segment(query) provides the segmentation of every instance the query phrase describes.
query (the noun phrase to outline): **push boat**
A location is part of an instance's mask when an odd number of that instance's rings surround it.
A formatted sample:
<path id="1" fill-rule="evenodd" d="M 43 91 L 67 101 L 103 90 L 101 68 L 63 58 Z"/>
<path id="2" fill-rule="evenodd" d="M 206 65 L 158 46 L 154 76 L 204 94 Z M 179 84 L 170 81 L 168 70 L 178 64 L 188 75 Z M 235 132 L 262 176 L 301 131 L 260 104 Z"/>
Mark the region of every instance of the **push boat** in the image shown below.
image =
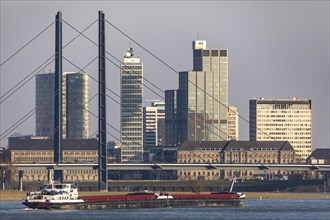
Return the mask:
<path id="1" fill-rule="evenodd" d="M 130 193 L 123 195 L 95 196 L 88 196 L 78 197 L 78 184 L 69 184 L 59 183 L 52 181 L 41 190 L 39 191 L 27 193 L 26 197 L 23 201 L 23 204 L 30 208 L 41 209 L 79 210 L 112 209 L 150 208 L 182 208 L 205 207 L 215 207 L 240 206 L 244 204 L 245 194 L 240 192 L 234 192 L 232 191 L 235 180 L 233 180 L 230 190 L 227 192 L 205 193 L 197 194 L 195 193 L 181 194 L 159 193 L 146 191 Z"/>

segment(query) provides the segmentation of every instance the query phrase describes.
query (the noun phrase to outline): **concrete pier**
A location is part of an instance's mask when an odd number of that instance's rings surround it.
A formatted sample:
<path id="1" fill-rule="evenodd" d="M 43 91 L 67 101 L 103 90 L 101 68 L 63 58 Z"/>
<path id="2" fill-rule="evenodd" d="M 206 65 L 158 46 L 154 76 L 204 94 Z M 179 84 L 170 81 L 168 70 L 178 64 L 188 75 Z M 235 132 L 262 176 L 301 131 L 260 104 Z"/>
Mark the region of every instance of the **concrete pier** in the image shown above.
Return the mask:
<path id="1" fill-rule="evenodd" d="M 23 191 L 23 179 L 24 171 L 23 170 L 19 170 L 18 176 L 19 182 L 19 190 L 22 191 Z"/>

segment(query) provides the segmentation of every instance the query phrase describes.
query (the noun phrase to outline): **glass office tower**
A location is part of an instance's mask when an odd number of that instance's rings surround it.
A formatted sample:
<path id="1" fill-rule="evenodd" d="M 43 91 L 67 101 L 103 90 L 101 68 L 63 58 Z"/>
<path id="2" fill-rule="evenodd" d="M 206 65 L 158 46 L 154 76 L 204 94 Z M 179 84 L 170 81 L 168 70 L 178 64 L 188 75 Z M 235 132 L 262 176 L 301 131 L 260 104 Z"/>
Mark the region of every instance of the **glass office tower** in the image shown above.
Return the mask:
<path id="1" fill-rule="evenodd" d="M 62 76 L 62 102 L 63 138 L 80 139 L 85 139 L 89 138 L 90 127 L 89 110 L 89 106 L 88 102 L 89 98 L 89 79 L 88 75 L 84 73 L 64 72 Z M 54 93 L 55 85 L 54 87 L 55 80 L 54 73 L 47 73 L 43 74 L 37 74 L 36 79 L 36 136 L 41 136 L 52 137 L 54 133 Z"/>
<path id="2" fill-rule="evenodd" d="M 194 141 L 218 141 L 227 140 L 227 124 L 228 102 L 228 50 L 218 49 L 206 49 L 206 41 L 198 40 L 193 42 L 193 70 L 179 73 L 179 86 L 180 94 L 178 100 L 179 116 L 179 120 L 182 127 L 181 135 L 183 140 Z"/>
<path id="3" fill-rule="evenodd" d="M 86 139 L 90 138 L 89 135 L 90 132 L 89 127 L 90 122 L 89 113 L 89 78 L 87 74 L 79 73 L 67 73 L 66 76 L 66 138 L 82 139 Z"/>

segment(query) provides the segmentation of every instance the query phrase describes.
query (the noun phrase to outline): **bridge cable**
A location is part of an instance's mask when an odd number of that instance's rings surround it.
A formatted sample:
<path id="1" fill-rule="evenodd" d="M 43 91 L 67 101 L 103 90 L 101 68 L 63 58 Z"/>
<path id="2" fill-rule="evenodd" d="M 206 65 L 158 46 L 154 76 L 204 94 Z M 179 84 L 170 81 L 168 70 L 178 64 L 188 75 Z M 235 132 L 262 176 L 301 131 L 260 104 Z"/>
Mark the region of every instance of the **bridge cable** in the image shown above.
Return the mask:
<path id="1" fill-rule="evenodd" d="M 13 54 L 3 62 L 0 65 L 0 67 L 16 55 L 27 46 L 42 34 L 55 23 L 55 21 L 50 24 L 44 29 L 34 37 L 27 43 L 19 49 Z"/>
<path id="2" fill-rule="evenodd" d="M 132 41 L 137 45 L 148 53 L 152 56 L 157 60 L 173 71 L 179 75 L 179 72 L 172 67 L 160 58 L 136 41 L 134 39 L 107 20 L 105 20 L 108 24 L 114 28 L 119 32 Z M 187 81 L 190 83 L 207 95 L 226 108 L 229 109 L 229 106 L 228 106 L 224 104 L 213 96 L 211 95 L 203 89 L 201 88 L 196 84 L 189 80 Z M 234 113 L 240 118 L 249 124 L 250 122 L 246 118 L 242 116 L 237 112 L 231 111 Z M 261 129 L 256 126 L 255 127 L 255 128 L 265 134 L 270 138 L 275 141 L 277 141 L 276 139 L 272 137 Z"/>
<path id="3" fill-rule="evenodd" d="M 97 46 L 99 45 L 85 35 L 83 34 L 81 35 L 84 37 L 92 43 Z M 62 22 L 64 22 L 73 29 L 79 33 L 81 32 L 72 26 L 72 25 L 65 21 Z M 161 97 L 162 98 L 158 93 L 154 92 L 154 90 L 150 90 L 152 91 L 157 95 Z M 198 87 L 199 89 L 205 93 L 207 93 L 204 90 Z M 112 56 L 113 58 L 114 56 L 109 53 L 106 50 L 106 53 Z M 217 128 L 217 131 L 218 130 L 223 133 L 227 135 L 227 134 Z M 224 139 L 215 133 L 217 136 L 226 141 L 228 141 Z M 115 65 L 117 64 L 115 64 L 107 58 L 105 58 L 114 64 Z M 115 59 L 121 63 L 119 60 L 120 59 L 115 58 Z M 214 99 L 219 102 L 220 101 L 216 100 L 213 96 L 210 96 Z M 165 92 L 158 88 L 160 87 L 155 87 L 157 88 L 163 92 Z M 210 125 L 213 126 L 215 129 L 216 127 L 214 125 Z M 111 89 L 110 91 L 113 93 L 114 93 Z M 145 79 L 145 77 L 141 77 L 144 79 Z M 145 80 L 149 82 L 151 81 L 147 80 Z M 146 86 L 149 90 L 150 88 Z M 151 84 L 155 86 L 153 83 Z M 198 86 L 196 85 L 195 85 L 196 87 Z M 169 66 L 168 63 L 167 65 Z M 118 94 L 117 96 L 119 97 Z M 159 57 L 158 59 L 160 59 Z M 163 60 L 162 62 L 164 62 Z M 144 83 L 143 85 L 145 85 Z M 134 73 L 134 70 L 133 71 Z"/>
<path id="4" fill-rule="evenodd" d="M 6 135 L 2 134 L 0 137 L 3 136 L 0 140 L 1 140 L 5 137 L 11 132 L 23 123 L 35 113 L 36 113 L 36 108 L 33 108 L 30 112 L 34 111 L 33 112 L 30 116 L 23 121 L 17 126 L 9 131 Z M 36 150 L 48 139 L 43 139 L 43 140 L 37 143 L 28 150 Z M 53 129 L 49 132 L 47 136 L 51 138 L 58 129 L 58 127 L 54 129 Z M 94 62 L 98 57 L 95 57 L 94 59 L 87 64 L 84 68 L 86 68 Z M 85 105 L 90 102 L 93 98 L 95 98 L 97 94 L 96 94 L 89 100 L 85 103 L 83 104 Z M 45 106 L 50 102 L 53 97 L 49 97 L 49 98 L 44 105 Z M 84 144 L 87 140 L 83 141 L 78 147 L 79 149 L 80 145 Z M 25 116 L 17 122 L 14 124 L 16 124 L 26 116 Z M 65 83 L 67 84 L 70 82 L 68 81 Z M 25 153 L 28 154 L 28 152 Z M 9 130 L 8 128 L 7 130 Z"/>
<path id="5" fill-rule="evenodd" d="M 169 65 L 163 61 L 155 55 L 131 38 L 129 36 L 129 38 L 137 44 L 143 49 L 150 53 L 159 60 L 167 66 L 178 74 L 178 72 L 173 68 Z M 84 37 L 92 43 L 97 46 L 99 45 L 85 35 L 83 34 L 81 35 Z M 65 21 L 64 21 L 66 24 L 79 33 L 81 32 L 75 28 L 67 22 Z M 207 94 L 207 92 L 192 82 L 188 81 L 197 87 L 199 89 L 206 94 Z M 224 106 L 228 109 L 228 107 L 219 101 L 214 97 L 208 94 L 211 97 L 218 102 Z M 213 125 L 211 125 L 219 131 L 227 135 L 226 133 L 222 131 L 218 128 Z M 114 56 L 109 53 L 106 50 L 106 53 L 111 55 L 113 58 Z M 226 141 L 228 140 L 226 140 L 218 135 L 216 135 Z M 120 59 L 115 58 L 115 59 L 121 63 L 119 60 Z M 235 112 L 238 116 L 243 117 L 239 115 Z M 105 21 L 108 23 L 109 23 L 107 20 Z M 111 62 L 114 64 L 111 60 L 110 62 Z M 125 36 L 127 35 L 125 34 L 124 34 Z M 142 78 L 145 79 L 145 77 Z M 109 60 L 108 57 L 107 59 Z M 159 89 L 158 86 L 157 88 Z M 161 89 L 160 90 L 163 92 Z M 267 135 L 270 137 L 268 134 Z M 152 85 L 154 85 L 153 83 Z M 157 94 L 156 92 L 155 94 Z"/>

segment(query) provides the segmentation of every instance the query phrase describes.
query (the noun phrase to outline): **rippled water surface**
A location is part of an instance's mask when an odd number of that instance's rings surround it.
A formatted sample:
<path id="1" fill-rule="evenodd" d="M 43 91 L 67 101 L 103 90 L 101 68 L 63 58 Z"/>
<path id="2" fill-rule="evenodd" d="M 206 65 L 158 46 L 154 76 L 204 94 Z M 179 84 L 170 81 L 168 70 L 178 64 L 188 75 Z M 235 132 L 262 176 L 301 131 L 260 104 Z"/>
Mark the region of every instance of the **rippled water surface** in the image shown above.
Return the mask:
<path id="1" fill-rule="evenodd" d="M 180 208 L 152 209 L 100 210 L 86 210 L 60 211 L 36 210 L 27 208 L 19 202 L 0 202 L 0 220 L 15 220 L 24 219 L 39 220 L 67 219 L 71 220 L 80 219 L 105 219 L 109 220 L 116 219 L 127 219 L 132 220 L 139 219 L 143 220 L 152 219 L 176 219 L 180 220 L 189 219 L 196 219 L 200 220 L 209 219 L 264 219 L 268 220 L 275 219 L 295 219 L 299 220 L 308 219 L 323 219 L 330 220 L 330 199 L 250 199 L 246 199 L 244 206 L 240 207 L 203 208 Z"/>

